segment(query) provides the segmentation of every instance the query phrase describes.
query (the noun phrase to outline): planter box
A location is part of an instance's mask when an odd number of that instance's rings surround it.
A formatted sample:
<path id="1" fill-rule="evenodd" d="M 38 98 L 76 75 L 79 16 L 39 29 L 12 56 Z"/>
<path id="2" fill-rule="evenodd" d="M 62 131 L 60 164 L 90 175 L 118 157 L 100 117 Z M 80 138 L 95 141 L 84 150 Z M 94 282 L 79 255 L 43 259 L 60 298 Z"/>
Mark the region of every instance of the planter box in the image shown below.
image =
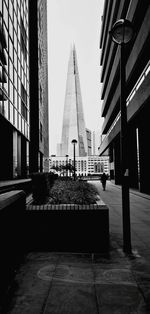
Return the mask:
<path id="1" fill-rule="evenodd" d="M 12 191 L 0 194 L 0 250 L 1 254 L 0 263 L 0 294 L 7 289 L 7 285 L 10 283 L 11 278 L 14 274 L 14 270 L 22 257 L 24 252 L 23 232 L 24 220 L 24 215 L 26 207 L 26 195 L 24 191 Z"/>
<path id="2" fill-rule="evenodd" d="M 109 251 L 109 211 L 107 206 L 101 201 L 100 204 L 84 205 L 65 204 L 61 205 L 28 205 L 26 208 L 26 217 L 27 235 L 28 235 L 26 243 L 28 250 L 34 250 L 68 252 L 78 252 L 101 253 L 105 253 Z"/>

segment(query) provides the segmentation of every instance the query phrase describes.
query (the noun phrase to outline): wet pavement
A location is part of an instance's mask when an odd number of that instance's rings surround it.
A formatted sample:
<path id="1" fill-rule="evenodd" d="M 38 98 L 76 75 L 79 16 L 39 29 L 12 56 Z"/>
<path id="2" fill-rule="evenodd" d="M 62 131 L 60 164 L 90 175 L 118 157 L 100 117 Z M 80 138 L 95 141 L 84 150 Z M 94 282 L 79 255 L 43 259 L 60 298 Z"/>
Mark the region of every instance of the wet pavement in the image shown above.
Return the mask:
<path id="1" fill-rule="evenodd" d="M 102 191 L 101 184 L 97 181 L 92 182 L 97 188 L 102 200 L 108 205 L 109 209 L 110 235 L 110 252 L 107 256 L 95 254 L 85 254 L 50 252 L 32 252 L 28 254 L 16 274 L 14 283 L 11 289 L 11 298 L 8 300 L 7 307 L 2 313 L 21 314 L 53 314 L 57 313 L 62 314 L 76 314 L 80 313 L 85 314 L 93 314 L 97 313 L 108 314 L 137 314 L 150 313 L 150 212 L 150 196 L 133 191 L 130 194 L 132 245 L 133 255 L 127 256 L 123 253 L 122 246 L 122 220 L 121 197 L 121 190 L 119 186 L 115 186 L 111 183 L 107 182 L 106 191 Z"/>

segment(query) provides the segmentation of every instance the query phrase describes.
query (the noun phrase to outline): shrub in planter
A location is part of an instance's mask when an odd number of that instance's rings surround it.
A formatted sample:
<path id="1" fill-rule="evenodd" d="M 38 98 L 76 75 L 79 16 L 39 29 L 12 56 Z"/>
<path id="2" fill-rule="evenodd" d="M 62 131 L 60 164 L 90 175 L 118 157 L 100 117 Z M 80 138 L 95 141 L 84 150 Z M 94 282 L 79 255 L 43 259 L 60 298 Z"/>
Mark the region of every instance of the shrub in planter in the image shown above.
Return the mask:
<path id="1" fill-rule="evenodd" d="M 97 197 L 97 190 L 91 185 L 86 182 L 82 181 L 64 181 L 60 179 L 57 179 L 50 192 L 50 196 L 49 203 L 54 204 L 79 204 L 83 205 L 84 204 L 95 204 L 98 198 Z"/>
<path id="2" fill-rule="evenodd" d="M 41 204 L 46 202 L 48 198 L 49 194 L 49 190 L 50 190 L 48 177 L 47 173 L 34 173 L 31 175 L 32 183 L 32 193 L 33 199 L 35 204 Z"/>
<path id="3" fill-rule="evenodd" d="M 47 173 L 47 176 L 49 184 L 49 188 L 51 188 L 53 186 L 54 182 L 58 177 L 58 174 L 52 173 L 54 172 L 51 172 Z"/>
<path id="4" fill-rule="evenodd" d="M 72 177 L 64 176 L 60 176 L 59 179 L 61 181 L 72 181 L 74 179 Z"/>

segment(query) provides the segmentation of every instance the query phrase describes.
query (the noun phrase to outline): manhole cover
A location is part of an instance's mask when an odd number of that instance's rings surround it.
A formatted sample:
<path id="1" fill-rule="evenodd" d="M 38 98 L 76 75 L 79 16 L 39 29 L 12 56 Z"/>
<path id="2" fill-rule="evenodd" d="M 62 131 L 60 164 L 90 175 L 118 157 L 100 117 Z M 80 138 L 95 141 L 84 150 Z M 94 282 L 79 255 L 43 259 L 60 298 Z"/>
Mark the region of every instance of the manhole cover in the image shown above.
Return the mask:
<path id="1" fill-rule="evenodd" d="M 113 284 L 134 285 L 135 287 L 136 283 L 133 277 L 131 272 L 127 269 L 109 269 L 109 270 L 98 268 L 93 269 L 90 267 L 82 267 L 69 265 L 60 265 L 56 267 L 53 263 L 40 269 L 37 274 L 40 279 L 48 281 L 54 280 L 74 283 L 89 284 Z"/>
<path id="2" fill-rule="evenodd" d="M 129 284 L 132 283 L 132 284 L 134 283 L 134 279 L 131 272 L 127 269 L 109 269 L 111 270 L 104 271 L 103 276 L 106 281 L 109 281 L 114 283 L 114 280 L 117 284 L 117 282 L 126 283 L 126 284 L 129 283 Z"/>

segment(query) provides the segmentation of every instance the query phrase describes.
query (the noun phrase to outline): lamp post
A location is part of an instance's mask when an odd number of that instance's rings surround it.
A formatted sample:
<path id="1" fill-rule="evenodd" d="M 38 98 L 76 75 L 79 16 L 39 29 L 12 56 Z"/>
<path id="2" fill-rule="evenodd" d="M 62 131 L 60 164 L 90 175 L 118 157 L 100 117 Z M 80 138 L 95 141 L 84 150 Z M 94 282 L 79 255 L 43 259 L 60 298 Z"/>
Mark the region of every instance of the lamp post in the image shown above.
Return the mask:
<path id="1" fill-rule="evenodd" d="M 71 143 L 73 144 L 73 149 L 74 163 L 74 182 L 75 180 L 75 173 L 76 169 L 75 164 L 75 145 L 77 144 L 77 140 L 75 139 L 73 139 Z"/>
<path id="2" fill-rule="evenodd" d="M 120 100 L 121 122 L 120 144 L 121 158 L 121 171 L 122 193 L 122 209 L 123 231 L 123 248 L 124 252 L 130 254 L 132 253 L 131 240 L 130 216 L 130 211 L 129 188 L 129 168 L 128 155 L 129 153 L 127 145 L 128 145 L 127 139 L 128 135 L 127 117 L 126 98 L 126 92 L 125 94 L 126 88 L 125 61 L 125 51 L 124 49 L 126 44 L 130 42 L 133 37 L 134 33 L 133 27 L 131 22 L 125 19 L 119 19 L 113 26 L 110 32 L 113 41 L 119 45 L 120 45 Z"/>
<path id="3" fill-rule="evenodd" d="M 66 176 L 68 176 L 68 159 L 69 155 L 66 154 Z"/>

